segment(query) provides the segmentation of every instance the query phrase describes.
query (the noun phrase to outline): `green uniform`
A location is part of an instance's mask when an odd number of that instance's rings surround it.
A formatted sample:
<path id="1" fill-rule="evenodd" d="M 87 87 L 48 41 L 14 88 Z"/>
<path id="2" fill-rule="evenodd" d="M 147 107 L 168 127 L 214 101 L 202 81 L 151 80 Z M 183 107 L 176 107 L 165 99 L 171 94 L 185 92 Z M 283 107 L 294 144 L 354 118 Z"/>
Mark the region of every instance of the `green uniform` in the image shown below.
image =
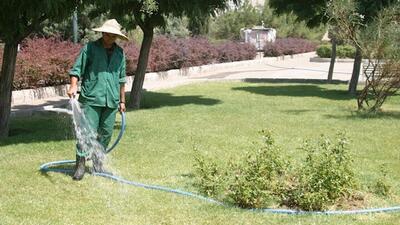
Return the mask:
<path id="1" fill-rule="evenodd" d="M 74 76 L 81 80 L 81 90 L 78 101 L 82 103 L 84 113 L 93 129 L 98 131 L 100 143 L 106 148 L 110 142 L 120 99 L 120 84 L 126 83 L 126 67 L 125 56 L 122 48 L 114 43 L 112 52 L 104 48 L 102 42 L 102 38 L 84 46 L 79 54 L 73 67 L 70 71 L 70 76 Z M 88 150 L 78 149 L 82 152 Z"/>

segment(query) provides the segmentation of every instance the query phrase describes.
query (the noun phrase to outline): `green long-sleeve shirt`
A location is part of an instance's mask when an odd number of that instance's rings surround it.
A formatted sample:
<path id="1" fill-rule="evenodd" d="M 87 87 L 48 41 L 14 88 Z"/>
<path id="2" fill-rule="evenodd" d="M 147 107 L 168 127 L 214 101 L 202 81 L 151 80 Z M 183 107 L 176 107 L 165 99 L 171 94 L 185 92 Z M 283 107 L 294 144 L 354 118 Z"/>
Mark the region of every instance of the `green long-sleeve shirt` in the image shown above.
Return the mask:
<path id="1" fill-rule="evenodd" d="M 94 106 L 98 106 L 112 108 L 117 108 L 119 103 L 120 95 L 120 84 L 126 83 L 126 65 L 125 56 L 122 48 L 115 44 L 114 43 L 112 55 L 108 56 L 106 50 L 103 46 L 101 37 L 99 40 L 86 44 L 81 50 L 72 68 L 69 72 L 70 76 L 74 76 L 81 80 L 81 92 L 78 100 L 82 103 Z"/>

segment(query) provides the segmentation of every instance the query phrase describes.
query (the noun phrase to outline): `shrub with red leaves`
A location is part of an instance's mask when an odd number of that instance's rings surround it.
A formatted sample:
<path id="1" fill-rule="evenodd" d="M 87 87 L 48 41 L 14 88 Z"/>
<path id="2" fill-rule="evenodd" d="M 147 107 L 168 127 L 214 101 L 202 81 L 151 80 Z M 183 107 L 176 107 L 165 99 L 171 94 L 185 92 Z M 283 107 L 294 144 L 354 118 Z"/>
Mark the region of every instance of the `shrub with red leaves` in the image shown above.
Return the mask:
<path id="1" fill-rule="evenodd" d="M 222 63 L 225 62 L 231 62 L 236 61 L 249 60 L 254 59 L 257 53 L 257 51 L 254 45 L 249 44 L 245 43 L 241 43 L 229 41 L 218 45 L 216 47 L 217 51 L 219 55 L 218 58 L 218 62 Z"/>
<path id="2" fill-rule="evenodd" d="M 72 66 L 76 57 L 79 52 L 81 45 L 65 41 L 61 41 L 56 38 L 51 38 L 47 39 L 43 38 L 33 38 L 31 39 L 26 39 L 21 45 L 21 49 L 18 53 L 13 84 L 14 89 L 20 89 L 33 88 L 58 85 L 69 83 L 69 79 L 68 72 Z"/>
<path id="3" fill-rule="evenodd" d="M 139 47 L 133 42 L 126 42 L 121 45 L 121 46 L 124 50 L 126 58 L 126 72 L 128 76 L 133 76 L 136 70 L 140 51 Z"/>
<path id="4" fill-rule="evenodd" d="M 154 38 L 151 49 L 149 58 L 148 71 L 164 71 L 172 69 L 177 69 L 182 67 L 182 59 L 183 61 L 182 55 L 180 51 L 180 46 L 177 45 L 176 40 L 162 36 L 158 36 Z"/>
<path id="5" fill-rule="evenodd" d="M 59 85 L 69 83 L 69 78 L 68 73 L 74 62 L 82 46 L 79 44 L 75 44 L 55 38 L 33 38 L 24 40 L 20 51 L 17 56 L 16 69 L 13 85 L 14 89 L 38 88 L 39 87 Z M 228 62 L 253 59 L 256 54 L 256 50 L 252 45 L 234 42 L 229 42 L 215 45 L 210 43 L 207 39 L 202 37 L 190 38 L 171 39 L 164 36 L 159 36 L 154 38 L 148 64 L 148 71 L 154 72 L 187 67 L 204 65 L 213 63 Z M 139 54 L 139 46 L 132 42 L 121 44 L 124 49 L 127 61 L 127 75 L 134 75 L 137 65 Z M 2 57 L 2 51 L 0 48 L 0 61 Z"/>
<path id="6" fill-rule="evenodd" d="M 298 54 L 302 53 L 315 51 L 317 45 L 314 43 L 308 40 L 299 38 L 281 38 L 283 39 L 278 39 L 273 43 L 268 42 L 264 47 L 264 56 L 272 56 L 272 57 L 285 55 L 289 55 Z"/>
<path id="7" fill-rule="evenodd" d="M 201 65 L 211 64 L 217 62 L 218 53 L 214 46 L 205 38 L 199 37 L 193 38 L 187 38 L 177 39 L 176 43 L 179 47 L 180 53 L 181 58 L 182 56 L 182 67 L 200 66 Z"/>

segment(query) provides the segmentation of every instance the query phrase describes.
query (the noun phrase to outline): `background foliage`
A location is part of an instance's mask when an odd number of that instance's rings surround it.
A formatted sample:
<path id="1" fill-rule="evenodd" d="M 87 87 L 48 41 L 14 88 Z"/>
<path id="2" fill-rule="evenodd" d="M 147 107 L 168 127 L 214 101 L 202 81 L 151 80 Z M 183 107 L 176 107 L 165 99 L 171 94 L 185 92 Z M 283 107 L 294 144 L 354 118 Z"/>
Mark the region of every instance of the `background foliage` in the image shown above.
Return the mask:
<path id="1" fill-rule="evenodd" d="M 72 66 L 77 55 L 82 45 L 73 43 L 69 41 L 64 41 L 60 38 L 42 38 L 34 37 L 25 40 L 21 46 L 21 50 L 17 57 L 16 72 L 13 84 L 13 89 L 24 89 L 65 84 L 69 83 L 69 79 L 68 72 Z M 157 36 L 154 40 L 149 59 L 147 72 L 154 72 L 215 63 L 228 62 L 253 59 L 256 55 L 256 50 L 254 46 L 247 44 L 230 41 L 213 44 L 206 39 L 201 37 L 187 38 L 169 38 L 165 36 Z M 127 58 L 127 75 L 133 75 L 135 74 L 139 53 L 139 47 L 135 42 L 121 43 L 125 51 Z"/>

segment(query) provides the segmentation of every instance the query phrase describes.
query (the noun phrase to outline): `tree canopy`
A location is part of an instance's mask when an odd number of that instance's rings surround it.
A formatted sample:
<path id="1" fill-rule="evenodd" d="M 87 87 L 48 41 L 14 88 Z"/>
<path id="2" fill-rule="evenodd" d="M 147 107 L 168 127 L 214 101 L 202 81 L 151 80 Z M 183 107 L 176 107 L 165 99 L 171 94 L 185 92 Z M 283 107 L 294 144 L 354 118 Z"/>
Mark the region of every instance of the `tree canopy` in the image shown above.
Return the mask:
<path id="1" fill-rule="evenodd" d="M 2 0 L 0 3 L 0 39 L 4 42 L 19 42 L 32 32 L 38 29 L 43 21 L 50 18 L 53 21 L 60 21 L 71 15 L 71 12 L 76 5 L 75 1 L 67 0 L 32 0 L 28 1 L 22 0 Z"/>
<path id="2" fill-rule="evenodd" d="M 3 55 L 3 59 L 0 78 L 0 139 L 8 136 L 9 128 L 9 118 L 11 110 L 11 99 L 13 78 L 14 76 L 18 45 L 23 39 L 36 30 L 40 28 L 41 23 L 47 19 L 54 21 L 62 20 L 71 15 L 72 11 L 76 6 L 76 2 L 71 0 L 32 0 L 28 1 L 24 0 L 2 0 L 0 3 L 0 39 L 5 43 Z"/>

